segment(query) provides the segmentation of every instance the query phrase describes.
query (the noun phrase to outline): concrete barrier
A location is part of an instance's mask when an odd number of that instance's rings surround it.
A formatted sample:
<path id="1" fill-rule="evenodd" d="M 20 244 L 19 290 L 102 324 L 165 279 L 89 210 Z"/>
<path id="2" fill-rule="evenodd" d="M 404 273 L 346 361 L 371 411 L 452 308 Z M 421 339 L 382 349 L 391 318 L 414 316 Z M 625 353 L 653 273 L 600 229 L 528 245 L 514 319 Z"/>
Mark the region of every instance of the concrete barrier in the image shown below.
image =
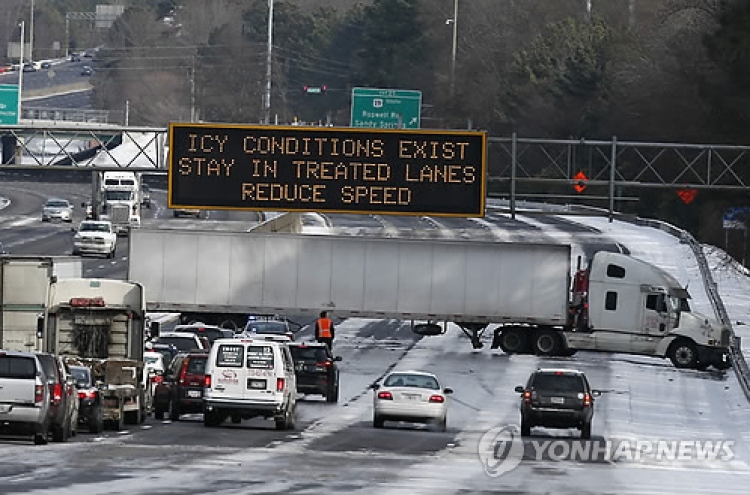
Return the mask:
<path id="1" fill-rule="evenodd" d="M 300 233 L 302 232 L 302 218 L 300 213 L 294 212 L 280 214 L 259 224 L 251 229 L 250 232 L 260 232 L 264 233 L 275 232 Z"/>

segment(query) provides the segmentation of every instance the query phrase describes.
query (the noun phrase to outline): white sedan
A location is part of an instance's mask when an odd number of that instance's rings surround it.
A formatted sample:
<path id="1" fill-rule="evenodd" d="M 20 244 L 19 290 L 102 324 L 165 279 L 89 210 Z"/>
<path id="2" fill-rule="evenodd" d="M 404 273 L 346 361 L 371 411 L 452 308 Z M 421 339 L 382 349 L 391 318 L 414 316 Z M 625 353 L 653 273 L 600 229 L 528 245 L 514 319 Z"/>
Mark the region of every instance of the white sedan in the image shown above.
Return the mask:
<path id="1" fill-rule="evenodd" d="M 450 388 L 443 388 L 436 376 L 430 373 L 418 371 L 399 371 L 388 374 L 381 384 L 373 384 L 374 394 L 373 427 L 382 428 L 385 421 L 400 421 L 433 424 L 440 431 L 446 431 L 448 405 L 447 396 L 453 392 Z"/>
<path id="2" fill-rule="evenodd" d="M 114 258 L 116 251 L 117 235 L 110 221 L 103 221 L 87 220 L 81 222 L 73 241 L 73 255 L 78 255 L 84 253 L 88 253 L 103 254 L 110 258 Z"/>

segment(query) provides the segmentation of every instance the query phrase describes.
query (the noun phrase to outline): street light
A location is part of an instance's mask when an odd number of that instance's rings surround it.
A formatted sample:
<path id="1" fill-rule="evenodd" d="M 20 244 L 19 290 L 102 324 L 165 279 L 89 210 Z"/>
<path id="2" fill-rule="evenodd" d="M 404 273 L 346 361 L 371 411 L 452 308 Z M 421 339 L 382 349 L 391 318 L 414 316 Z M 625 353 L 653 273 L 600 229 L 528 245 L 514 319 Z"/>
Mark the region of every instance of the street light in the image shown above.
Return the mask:
<path id="1" fill-rule="evenodd" d="M 34 0 L 31 0 L 30 23 L 30 53 L 29 60 L 33 65 L 34 60 L 33 56 L 34 40 Z"/>
<path id="2" fill-rule="evenodd" d="M 22 107 L 21 103 L 22 99 L 22 91 L 24 66 L 25 36 L 25 21 L 20 22 L 21 32 L 21 52 L 19 62 L 19 68 L 18 91 L 18 98 L 17 117 L 20 124 Z"/>
<path id="3" fill-rule="evenodd" d="M 457 26 L 458 4 L 458 0 L 454 0 L 454 9 L 453 18 L 446 20 L 446 24 L 452 24 L 453 28 L 452 35 L 452 53 L 451 64 L 450 87 L 450 95 L 454 96 L 455 78 L 456 55 L 457 51 Z"/>
<path id="4" fill-rule="evenodd" d="M 272 66 L 272 45 L 273 23 L 273 14 L 274 0 L 268 0 L 269 13 L 268 18 L 268 30 L 267 53 L 266 82 L 266 88 L 264 101 L 265 109 L 265 123 L 267 126 L 270 122 L 271 90 Z"/>

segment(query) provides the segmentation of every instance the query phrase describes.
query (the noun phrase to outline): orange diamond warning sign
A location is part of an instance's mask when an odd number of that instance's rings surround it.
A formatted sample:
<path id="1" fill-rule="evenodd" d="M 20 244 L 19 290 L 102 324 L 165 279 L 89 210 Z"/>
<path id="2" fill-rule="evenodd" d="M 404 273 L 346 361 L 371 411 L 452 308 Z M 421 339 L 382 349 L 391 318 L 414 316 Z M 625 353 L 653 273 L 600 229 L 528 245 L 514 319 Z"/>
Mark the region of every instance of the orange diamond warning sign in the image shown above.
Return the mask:
<path id="1" fill-rule="evenodd" d="M 698 191 L 695 189 L 685 188 L 687 189 L 680 189 L 676 191 L 676 192 L 681 199 L 686 205 L 691 203 L 695 198 Z"/>
<path id="2" fill-rule="evenodd" d="M 581 171 L 579 171 L 574 177 L 574 178 L 577 182 L 574 187 L 577 192 L 580 193 L 588 186 L 586 186 L 587 176 Z"/>

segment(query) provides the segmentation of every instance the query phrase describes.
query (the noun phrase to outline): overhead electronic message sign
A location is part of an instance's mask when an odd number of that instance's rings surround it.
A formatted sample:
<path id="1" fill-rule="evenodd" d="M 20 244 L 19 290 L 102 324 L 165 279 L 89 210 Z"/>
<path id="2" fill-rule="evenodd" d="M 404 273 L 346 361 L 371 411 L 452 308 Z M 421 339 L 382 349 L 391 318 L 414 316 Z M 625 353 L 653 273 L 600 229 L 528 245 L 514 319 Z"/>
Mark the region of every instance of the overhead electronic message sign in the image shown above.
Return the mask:
<path id="1" fill-rule="evenodd" d="M 177 208 L 283 211 L 303 211 L 475 217 L 483 217 L 485 202 L 486 133 L 471 131 L 382 130 L 347 128 L 321 128 L 172 123 L 169 128 L 169 207 Z"/>

